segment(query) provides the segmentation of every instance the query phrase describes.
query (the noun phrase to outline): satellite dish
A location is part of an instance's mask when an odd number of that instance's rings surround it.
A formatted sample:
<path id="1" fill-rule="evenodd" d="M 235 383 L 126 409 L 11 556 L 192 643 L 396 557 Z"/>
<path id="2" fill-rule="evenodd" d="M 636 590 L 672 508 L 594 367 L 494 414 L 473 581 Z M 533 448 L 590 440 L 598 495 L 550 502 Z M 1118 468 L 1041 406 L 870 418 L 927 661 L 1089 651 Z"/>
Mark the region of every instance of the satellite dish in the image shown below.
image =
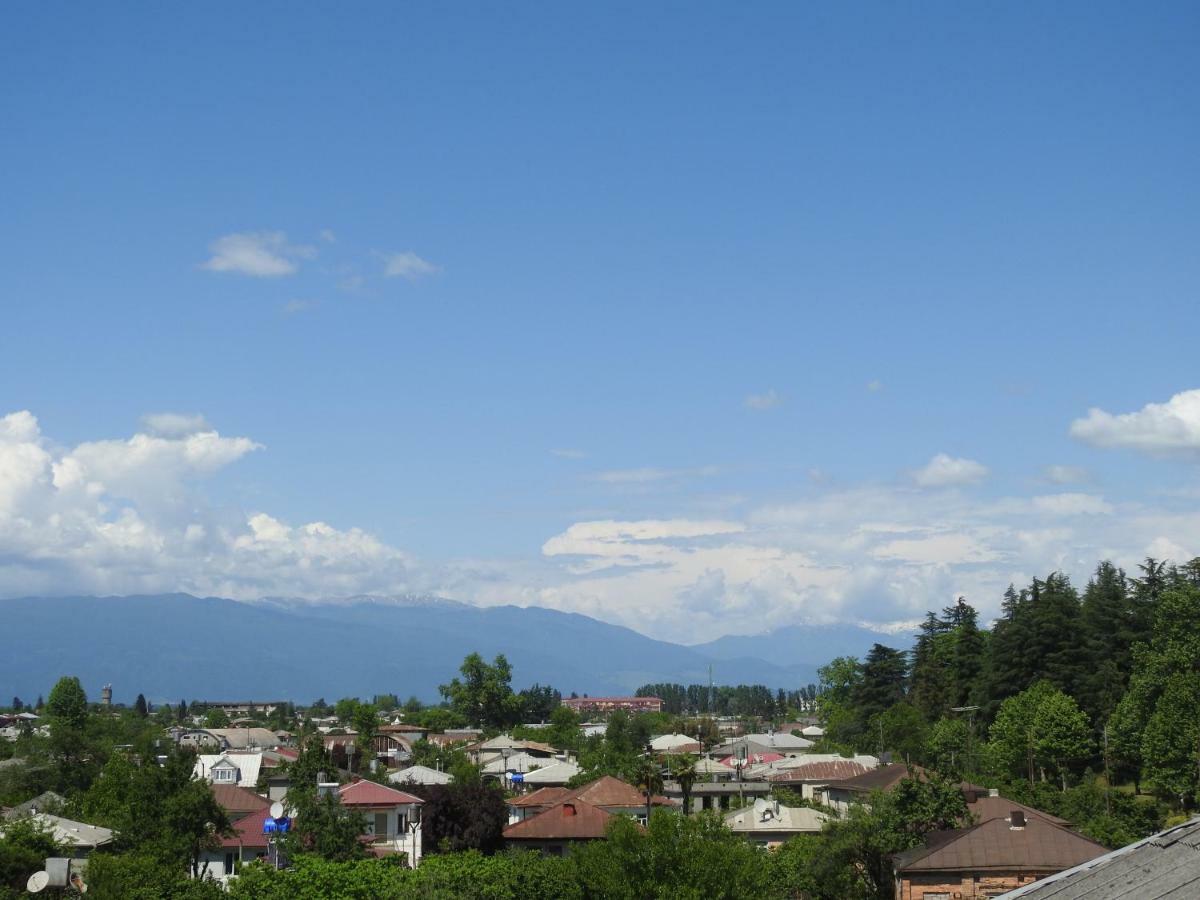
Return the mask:
<path id="1" fill-rule="evenodd" d="M 284 816 L 284 807 L 282 803 L 278 801 L 276 801 L 270 806 L 269 813 L 272 818 L 278 819 Z"/>
<path id="2" fill-rule="evenodd" d="M 30 876 L 27 882 L 27 890 L 31 893 L 38 893 L 48 886 L 50 879 L 48 872 L 44 871 L 37 871 Z"/>

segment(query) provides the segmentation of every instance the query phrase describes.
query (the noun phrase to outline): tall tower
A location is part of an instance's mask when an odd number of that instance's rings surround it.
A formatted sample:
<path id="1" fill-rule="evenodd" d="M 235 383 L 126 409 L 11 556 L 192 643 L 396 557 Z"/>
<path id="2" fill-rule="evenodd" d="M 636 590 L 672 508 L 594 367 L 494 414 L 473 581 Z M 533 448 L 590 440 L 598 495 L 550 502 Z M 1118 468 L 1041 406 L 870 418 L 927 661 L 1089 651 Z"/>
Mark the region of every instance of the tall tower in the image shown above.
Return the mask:
<path id="1" fill-rule="evenodd" d="M 102 688 L 101 695 L 101 705 L 104 707 L 110 707 L 112 702 L 112 684 L 107 684 Z"/>

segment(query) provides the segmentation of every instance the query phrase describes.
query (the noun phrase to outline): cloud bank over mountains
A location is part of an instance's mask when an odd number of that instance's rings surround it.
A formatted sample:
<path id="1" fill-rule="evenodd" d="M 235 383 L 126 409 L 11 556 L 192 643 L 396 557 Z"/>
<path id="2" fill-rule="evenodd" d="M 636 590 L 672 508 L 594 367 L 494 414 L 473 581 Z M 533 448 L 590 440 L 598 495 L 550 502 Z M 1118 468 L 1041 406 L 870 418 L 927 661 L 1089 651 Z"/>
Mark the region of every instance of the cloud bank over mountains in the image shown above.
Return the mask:
<path id="1" fill-rule="evenodd" d="M 1054 489 L 1053 485 L 1083 481 L 1086 473 L 1061 465 L 1047 466 L 1027 483 L 1042 486 L 1020 495 L 997 495 L 987 465 L 938 453 L 927 465 L 891 482 L 833 486 L 796 475 L 786 502 L 736 504 L 716 516 L 698 516 L 678 496 L 638 500 L 662 505 L 662 516 L 575 520 L 518 559 L 422 560 L 358 528 L 321 522 L 290 523 L 266 510 L 233 508 L 208 502 L 203 482 L 252 454 L 270 452 L 251 437 L 223 435 L 200 413 L 153 412 L 133 435 L 62 446 L 45 434 L 31 411 L 16 411 L 0 418 L 0 595 L 80 593 L 118 594 L 178 591 L 248 600 L 270 595 L 326 599 L 362 594 L 431 593 L 483 605 L 534 605 L 586 614 L 658 637 L 697 642 L 729 633 L 755 633 L 798 622 L 849 622 L 896 628 L 964 593 L 986 613 L 994 613 L 1004 587 L 1060 568 L 1082 582 L 1101 557 L 1132 568 L 1146 554 L 1186 560 L 1200 547 L 1200 514 L 1187 491 L 1119 501 L 1095 491 Z M 1080 440 L 1156 452 L 1188 446 L 1188 427 L 1200 428 L 1200 392 L 1188 392 L 1137 412 L 1118 416 L 1094 410 L 1071 427 Z M 619 502 L 621 480 L 599 480 L 584 473 L 579 478 Z"/>

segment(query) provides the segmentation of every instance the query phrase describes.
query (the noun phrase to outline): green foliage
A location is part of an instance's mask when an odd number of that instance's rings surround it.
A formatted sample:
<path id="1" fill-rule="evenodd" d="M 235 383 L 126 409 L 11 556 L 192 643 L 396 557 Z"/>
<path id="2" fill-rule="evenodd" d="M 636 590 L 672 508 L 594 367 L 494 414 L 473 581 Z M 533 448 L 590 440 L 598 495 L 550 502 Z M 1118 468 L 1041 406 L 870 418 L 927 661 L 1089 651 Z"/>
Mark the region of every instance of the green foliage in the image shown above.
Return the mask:
<path id="1" fill-rule="evenodd" d="M 208 710 L 205 714 L 205 727 L 210 728 L 225 728 L 229 727 L 230 721 L 229 717 L 223 709 L 215 708 Z"/>
<path id="2" fill-rule="evenodd" d="M 1047 681 L 1039 681 L 1029 689 L 1004 701 L 989 732 L 989 757 L 999 772 L 1011 777 L 1019 777 L 1023 772 L 1031 783 L 1040 775 L 1044 781 L 1047 773 L 1057 776 L 1065 789 L 1067 776 L 1091 755 L 1093 749 L 1090 726 L 1085 713 L 1080 710 L 1074 700 Z"/>
<path id="3" fill-rule="evenodd" d="M 642 900 L 646 898 L 732 898 L 778 896 L 766 852 L 733 835 L 712 812 L 685 818 L 669 811 L 655 810 L 645 830 L 628 818 L 618 817 L 609 825 L 608 840 L 575 847 L 572 856 L 584 897 L 618 900 Z"/>
<path id="4" fill-rule="evenodd" d="M 456 851 L 473 850 L 488 854 L 496 853 L 502 846 L 502 831 L 507 822 L 507 805 L 502 790 L 493 782 L 464 782 L 457 779 L 449 785 L 411 786 L 410 791 L 425 800 L 422 810 L 423 845 L 426 853 L 433 854 L 443 850 Z"/>
<path id="5" fill-rule="evenodd" d="M 460 668 L 462 679 L 454 678 L 450 683 L 439 686 L 439 690 L 454 710 L 471 724 L 479 727 L 500 729 L 518 723 L 521 713 L 521 701 L 511 690 L 512 669 L 504 654 L 497 655 L 491 665 L 487 664 L 478 653 L 472 653 L 465 658 Z"/>
<path id="6" fill-rule="evenodd" d="M 55 843 L 52 832 L 34 820 L 26 818 L 4 823 L 3 834 L 0 838 L 0 897 L 26 897 L 25 886 L 29 876 L 43 868 L 44 860 L 48 857 L 60 855 L 62 849 Z"/>
<path id="7" fill-rule="evenodd" d="M 94 853 L 89 859 L 87 877 L 89 900 L 224 900 L 226 893 L 214 880 L 189 878 L 185 870 L 150 854 L 134 852 L 122 854 Z"/>
<path id="8" fill-rule="evenodd" d="M 52 689 L 46 707 L 46 714 L 50 719 L 51 727 L 67 728 L 76 731 L 81 731 L 85 726 L 88 713 L 88 703 L 86 694 L 78 678 L 74 676 L 62 676 Z"/>

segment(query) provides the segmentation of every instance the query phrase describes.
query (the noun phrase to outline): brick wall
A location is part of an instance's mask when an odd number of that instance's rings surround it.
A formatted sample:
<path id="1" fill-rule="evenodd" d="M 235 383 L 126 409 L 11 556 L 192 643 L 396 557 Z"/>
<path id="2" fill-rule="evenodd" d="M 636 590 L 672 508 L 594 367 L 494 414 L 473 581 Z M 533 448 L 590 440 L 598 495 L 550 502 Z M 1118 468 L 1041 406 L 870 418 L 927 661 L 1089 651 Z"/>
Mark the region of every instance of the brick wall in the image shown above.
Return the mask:
<path id="1" fill-rule="evenodd" d="M 1025 873 L 995 873 L 977 876 L 965 875 L 956 879 L 949 873 L 932 873 L 927 875 L 904 876 L 898 884 L 896 900 L 981 900 L 999 895 L 1029 883 L 1050 873 L 1035 874 Z"/>

